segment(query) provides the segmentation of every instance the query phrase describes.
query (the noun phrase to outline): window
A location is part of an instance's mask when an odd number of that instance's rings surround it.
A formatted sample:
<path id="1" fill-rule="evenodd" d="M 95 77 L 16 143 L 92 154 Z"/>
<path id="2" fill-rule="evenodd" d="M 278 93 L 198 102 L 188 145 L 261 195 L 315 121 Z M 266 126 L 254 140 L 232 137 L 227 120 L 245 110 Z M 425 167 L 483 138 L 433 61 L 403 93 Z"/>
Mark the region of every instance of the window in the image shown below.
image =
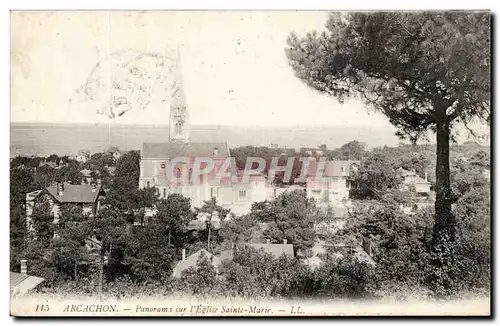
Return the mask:
<path id="1" fill-rule="evenodd" d="M 180 178 L 182 174 L 181 171 L 181 170 L 182 169 L 178 168 L 177 167 L 176 172 L 175 174 L 176 178 Z"/>
<path id="2" fill-rule="evenodd" d="M 162 169 L 165 169 L 166 168 L 166 164 L 164 163 L 162 163 L 161 166 Z"/>
<path id="3" fill-rule="evenodd" d="M 190 184 L 194 183 L 192 181 L 192 176 L 193 170 L 191 167 L 189 170 L 189 176 L 188 174 L 189 180 L 189 184 Z"/>
<path id="4" fill-rule="evenodd" d="M 246 198 L 247 192 L 246 194 L 246 189 L 241 189 L 238 194 L 239 196 L 239 198 Z"/>
<path id="5" fill-rule="evenodd" d="M 147 188 L 150 188 L 150 181 L 147 181 Z"/>
<path id="6" fill-rule="evenodd" d="M 168 197 L 166 195 L 166 188 L 163 188 L 163 198 L 164 198 Z"/>

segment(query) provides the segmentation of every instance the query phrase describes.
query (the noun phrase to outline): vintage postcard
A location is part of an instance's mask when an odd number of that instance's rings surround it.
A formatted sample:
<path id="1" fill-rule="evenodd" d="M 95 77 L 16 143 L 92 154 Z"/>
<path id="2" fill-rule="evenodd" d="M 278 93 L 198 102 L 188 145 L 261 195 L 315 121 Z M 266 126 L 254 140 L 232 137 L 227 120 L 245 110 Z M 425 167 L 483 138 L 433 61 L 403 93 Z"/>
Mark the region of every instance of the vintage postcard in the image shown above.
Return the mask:
<path id="1" fill-rule="evenodd" d="M 10 315 L 15 316 L 361 316 L 489 316 L 491 273 L 490 160 L 491 14 L 487 11 L 94 11 L 10 11 Z"/>

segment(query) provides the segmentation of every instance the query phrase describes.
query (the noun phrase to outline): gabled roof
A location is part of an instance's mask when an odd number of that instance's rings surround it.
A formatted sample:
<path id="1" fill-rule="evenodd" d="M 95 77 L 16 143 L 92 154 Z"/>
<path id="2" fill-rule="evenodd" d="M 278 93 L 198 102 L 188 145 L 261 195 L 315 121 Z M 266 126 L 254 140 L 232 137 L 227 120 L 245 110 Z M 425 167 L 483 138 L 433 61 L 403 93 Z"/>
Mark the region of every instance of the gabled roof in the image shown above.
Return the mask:
<path id="1" fill-rule="evenodd" d="M 213 255 L 206 250 L 205 249 L 201 249 L 189 256 L 184 260 L 179 261 L 173 270 L 173 276 L 176 277 L 180 278 L 181 276 L 182 271 L 183 271 L 191 267 L 192 267 L 196 266 L 199 259 L 202 253 L 204 253 L 204 255 L 208 260 L 212 260 L 212 264 L 217 267 L 220 263 L 220 259 L 217 257 Z"/>
<path id="2" fill-rule="evenodd" d="M 11 293 L 24 293 L 28 292 L 33 289 L 45 280 L 42 278 L 14 272 L 10 272 L 10 289 Z"/>
<path id="3" fill-rule="evenodd" d="M 11 272 L 10 273 L 10 286 L 11 290 L 29 277 L 28 275 L 19 273 Z"/>
<path id="4" fill-rule="evenodd" d="M 39 166 L 41 167 L 44 166 L 49 166 L 53 168 L 57 167 L 58 166 L 57 163 L 56 163 L 52 161 L 47 161 L 49 162 L 40 162 Z"/>
<path id="5" fill-rule="evenodd" d="M 165 159 L 177 157 L 200 157 L 221 158 L 225 158 L 229 156 L 229 152 L 226 143 L 193 142 L 186 143 L 174 142 L 163 142 L 161 143 L 143 143 L 141 157 L 147 159 Z M 214 150 L 217 150 L 217 155 L 214 155 Z"/>
<path id="6" fill-rule="evenodd" d="M 64 189 L 61 196 L 57 192 L 57 184 L 53 184 L 45 189 L 59 202 L 62 203 L 95 203 L 99 195 L 102 190 L 100 185 L 97 185 L 93 192 L 93 185 L 73 185 L 68 183 L 64 183 Z"/>
<path id="7" fill-rule="evenodd" d="M 414 171 L 409 171 L 404 169 L 400 167 L 400 168 L 396 170 L 397 175 L 398 175 L 404 178 L 408 176 L 414 177 L 413 178 L 413 182 L 411 183 L 422 184 L 430 184 L 430 182 L 426 180 L 421 177 Z"/>

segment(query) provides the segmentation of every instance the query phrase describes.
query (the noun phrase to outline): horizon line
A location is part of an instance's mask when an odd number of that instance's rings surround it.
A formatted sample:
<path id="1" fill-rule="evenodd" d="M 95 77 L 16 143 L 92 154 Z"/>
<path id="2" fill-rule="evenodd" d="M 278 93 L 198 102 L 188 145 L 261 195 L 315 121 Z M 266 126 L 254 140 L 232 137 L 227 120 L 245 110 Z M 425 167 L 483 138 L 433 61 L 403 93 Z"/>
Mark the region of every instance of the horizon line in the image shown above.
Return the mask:
<path id="1" fill-rule="evenodd" d="M 341 124 L 300 124 L 278 125 L 243 125 L 215 123 L 211 124 L 201 124 L 191 123 L 190 126 L 208 126 L 231 127 L 244 127 L 269 128 L 276 128 L 305 127 L 354 127 L 352 126 L 386 128 L 386 126 L 380 125 L 373 125 L 357 124 L 353 125 Z M 146 126 L 155 127 L 169 127 L 168 123 L 163 124 L 159 123 L 153 124 L 142 123 L 126 122 L 81 122 L 41 121 L 10 121 L 10 125 L 16 124 L 20 125 L 25 124 L 41 124 L 64 125 L 100 125 L 104 126 L 115 125 Z"/>

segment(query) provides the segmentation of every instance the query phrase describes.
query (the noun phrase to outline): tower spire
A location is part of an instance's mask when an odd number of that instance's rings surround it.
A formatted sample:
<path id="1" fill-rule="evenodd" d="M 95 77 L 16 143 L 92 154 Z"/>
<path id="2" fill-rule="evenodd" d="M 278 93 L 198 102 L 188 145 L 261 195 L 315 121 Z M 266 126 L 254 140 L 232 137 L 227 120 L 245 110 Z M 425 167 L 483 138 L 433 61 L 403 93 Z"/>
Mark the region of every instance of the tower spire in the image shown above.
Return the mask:
<path id="1" fill-rule="evenodd" d="M 177 50 L 177 54 L 172 91 L 170 105 L 170 141 L 182 141 L 187 142 L 189 139 L 189 117 L 186 105 L 186 97 L 183 86 L 182 74 L 181 57 L 180 45 L 178 43 Z"/>

